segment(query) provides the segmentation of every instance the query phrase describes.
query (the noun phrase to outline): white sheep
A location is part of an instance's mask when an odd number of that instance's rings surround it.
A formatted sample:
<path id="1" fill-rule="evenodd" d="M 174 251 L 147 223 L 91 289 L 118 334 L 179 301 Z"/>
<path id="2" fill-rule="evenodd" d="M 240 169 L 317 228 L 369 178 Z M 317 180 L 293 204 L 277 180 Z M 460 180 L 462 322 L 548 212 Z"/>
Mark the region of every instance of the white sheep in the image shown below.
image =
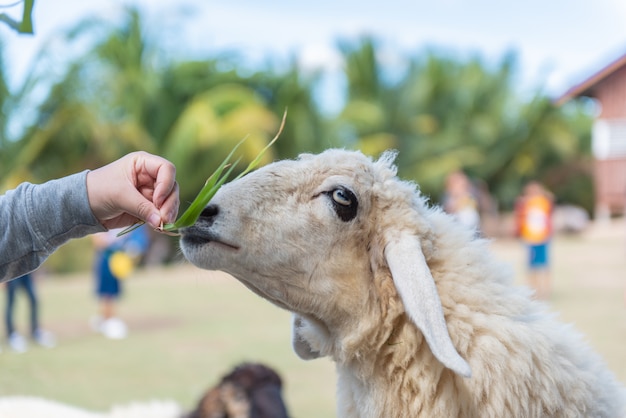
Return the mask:
<path id="1" fill-rule="evenodd" d="M 437 208 L 428 206 L 413 184 L 397 179 L 393 153 L 386 153 L 376 162 L 358 152 L 329 150 L 319 155 L 302 155 L 296 160 L 273 163 L 223 187 L 208 205 L 195 225 L 183 231 L 181 246 L 184 256 L 200 268 L 227 271 L 260 296 L 294 313 L 293 344 L 296 353 L 305 360 L 329 355 L 336 363 L 338 374 L 338 414 L 342 417 L 623 417 L 625 392 L 599 358 L 570 327 L 560 324 L 540 303 L 532 300 L 528 290 L 513 285 L 511 270 L 494 259 L 485 240 L 479 239 Z"/>

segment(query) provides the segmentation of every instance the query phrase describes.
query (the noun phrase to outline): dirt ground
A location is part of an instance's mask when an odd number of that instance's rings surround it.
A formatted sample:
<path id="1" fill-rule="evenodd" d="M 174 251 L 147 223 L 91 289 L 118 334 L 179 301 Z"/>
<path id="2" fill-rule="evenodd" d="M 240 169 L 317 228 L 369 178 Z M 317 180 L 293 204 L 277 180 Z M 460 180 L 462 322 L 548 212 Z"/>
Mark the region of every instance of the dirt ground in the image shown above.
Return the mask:
<path id="1" fill-rule="evenodd" d="M 547 302 L 552 309 L 558 313 L 561 320 L 570 323 L 585 336 L 590 345 L 600 353 L 621 382 L 626 383 L 626 222 L 622 219 L 593 224 L 582 235 L 558 236 L 554 239 L 551 252 L 552 266 L 553 294 Z M 515 270 L 517 281 L 521 284 L 525 283 L 524 268 L 525 252 L 520 243 L 513 240 L 495 240 L 492 247 L 500 258 L 511 263 Z"/>

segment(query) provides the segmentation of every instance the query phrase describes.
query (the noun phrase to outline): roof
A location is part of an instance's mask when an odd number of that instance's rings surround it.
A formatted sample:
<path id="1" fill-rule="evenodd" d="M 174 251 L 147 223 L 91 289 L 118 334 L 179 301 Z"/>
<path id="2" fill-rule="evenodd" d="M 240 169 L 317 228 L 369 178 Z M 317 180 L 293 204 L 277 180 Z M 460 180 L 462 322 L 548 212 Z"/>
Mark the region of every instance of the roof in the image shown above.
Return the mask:
<path id="1" fill-rule="evenodd" d="M 605 79 L 618 70 L 626 65 L 626 54 L 624 54 L 599 71 L 580 83 L 572 87 L 554 101 L 557 105 L 561 105 L 574 98 L 581 96 L 592 96 L 593 94 L 592 90 L 594 86 Z"/>

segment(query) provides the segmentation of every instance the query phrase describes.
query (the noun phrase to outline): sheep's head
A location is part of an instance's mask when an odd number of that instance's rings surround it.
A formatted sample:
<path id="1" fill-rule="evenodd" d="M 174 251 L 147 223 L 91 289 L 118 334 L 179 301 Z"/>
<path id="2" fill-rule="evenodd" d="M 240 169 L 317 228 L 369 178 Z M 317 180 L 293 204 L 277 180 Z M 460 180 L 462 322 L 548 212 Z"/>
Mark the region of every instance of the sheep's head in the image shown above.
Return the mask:
<path id="1" fill-rule="evenodd" d="M 185 257 L 198 267 L 228 272 L 253 291 L 271 302 L 296 314 L 294 324 L 294 348 L 302 358 L 311 358 L 329 353 L 320 343 L 314 344 L 307 340 L 307 332 L 327 333 L 329 340 L 340 327 L 352 327 L 362 320 L 367 302 L 381 297 L 371 294 L 375 273 L 380 268 L 391 272 L 393 282 L 408 315 L 423 333 L 436 357 L 453 370 L 468 376 L 470 368 L 456 352 L 449 338 L 436 288 L 422 252 L 428 249 L 429 226 L 426 217 L 427 210 L 413 185 L 397 180 L 392 162 L 394 154 L 388 153 L 376 162 L 356 151 L 329 150 L 319 155 L 303 155 L 296 161 L 287 160 L 271 164 L 221 188 L 193 226 L 184 230 L 181 246 Z"/>

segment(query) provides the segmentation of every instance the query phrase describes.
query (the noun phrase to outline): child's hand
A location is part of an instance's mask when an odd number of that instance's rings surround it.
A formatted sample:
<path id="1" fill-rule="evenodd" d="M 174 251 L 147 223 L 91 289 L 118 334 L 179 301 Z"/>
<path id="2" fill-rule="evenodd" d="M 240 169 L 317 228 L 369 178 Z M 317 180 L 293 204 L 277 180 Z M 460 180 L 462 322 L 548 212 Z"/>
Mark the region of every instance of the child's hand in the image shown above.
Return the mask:
<path id="1" fill-rule="evenodd" d="M 155 228 L 159 227 L 162 223 L 171 223 L 176 219 L 179 205 L 179 188 L 175 180 L 176 170 L 174 165 L 166 159 L 144 152 L 133 152 L 105 166 L 89 172 L 87 176 L 87 191 L 90 205 L 95 216 L 104 227 L 110 229 L 128 226 L 139 221 L 143 221 Z"/>

